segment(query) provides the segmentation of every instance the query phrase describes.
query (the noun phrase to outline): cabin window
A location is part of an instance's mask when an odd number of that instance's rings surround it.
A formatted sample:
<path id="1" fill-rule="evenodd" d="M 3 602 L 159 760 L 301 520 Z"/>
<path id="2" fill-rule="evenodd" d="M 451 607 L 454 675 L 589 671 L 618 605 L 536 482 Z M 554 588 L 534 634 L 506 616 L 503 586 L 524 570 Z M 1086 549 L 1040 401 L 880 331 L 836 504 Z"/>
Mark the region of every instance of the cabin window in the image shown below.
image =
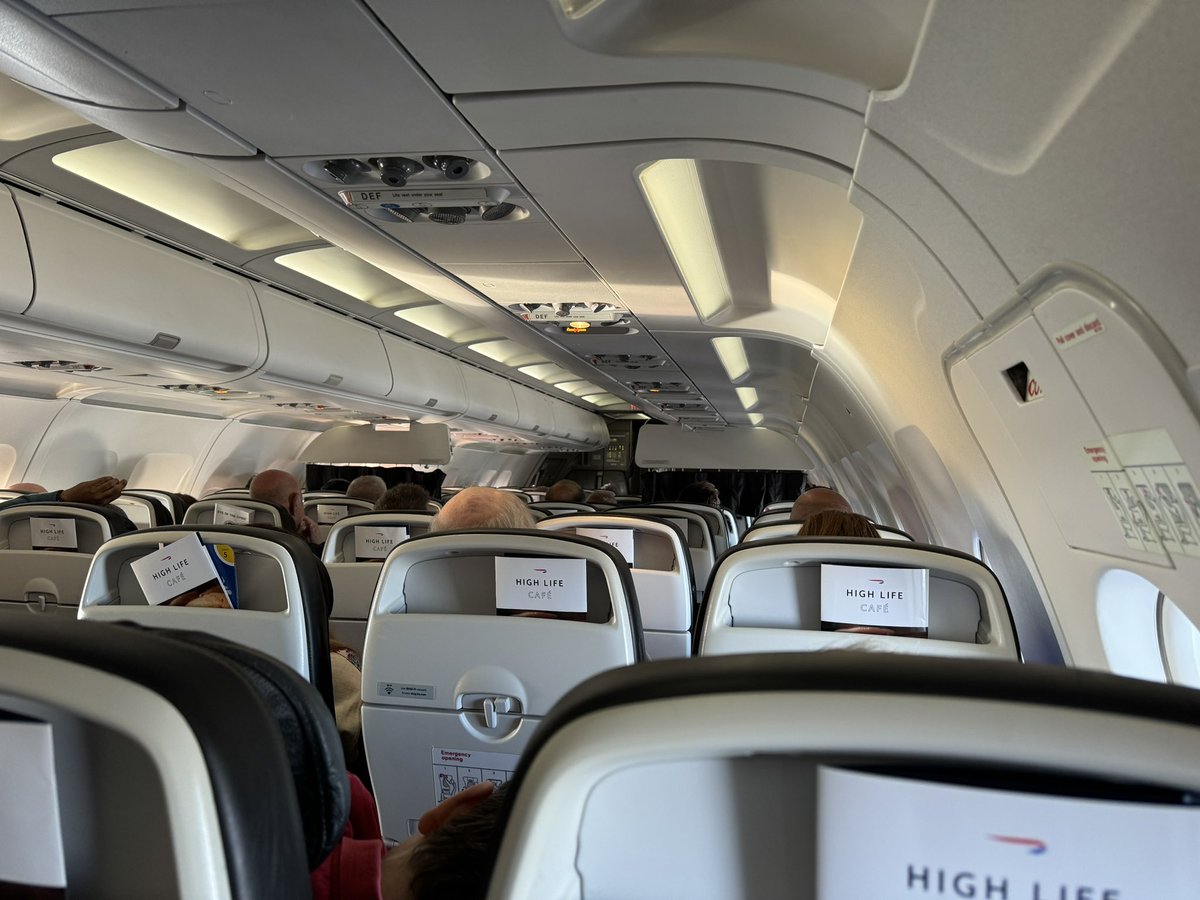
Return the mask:
<path id="1" fill-rule="evenodd" d="M 1171 600 L 1160 593 L 1158 602 L 1159 618 L 1159 630 L 1162 658 L 1168 681 L 1193 688 L 1200 688 L 1200 630 L 1188 615 Z"/>
<path id="2" fill-rule="evenodd" d="M 1159 638 L 1158 617 L 1159 589 L 1145 578 L 1125 569 L 1113 569 L 1105 572 L 1098 585 L 1096 611 L 1103 646 L 1110 669 L 1117 674 L 1160 682 L 1167 680 Z"/>

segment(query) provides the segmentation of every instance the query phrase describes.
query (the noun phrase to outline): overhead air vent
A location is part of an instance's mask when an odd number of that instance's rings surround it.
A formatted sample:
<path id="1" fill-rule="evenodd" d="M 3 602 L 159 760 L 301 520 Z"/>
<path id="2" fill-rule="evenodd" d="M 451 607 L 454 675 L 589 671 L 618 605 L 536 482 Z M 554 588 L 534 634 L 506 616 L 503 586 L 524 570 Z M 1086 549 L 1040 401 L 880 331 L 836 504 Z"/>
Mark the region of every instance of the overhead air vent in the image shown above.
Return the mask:
<path id="1" fill-rule="evenodd" d="M 492 224 L 522 220 L 530 216 L 524 198 L 516 195 L 510 187 L 495 185 L 432 186 L 414 182 L 405 186 L 386 187 L 380 186 L 357 187 L 337 192 L 339 197 L 345 205 L 373 219 L 392 224 Z"/>
<path id="2" fill-rule="evenodd" d="M 628 323 L 628 311 L 614 303 L 582 303 L 565 302 L 561 303 L 528 303 L 510 304 L 507 308 L 524 321 L 535 323 L 543 323 L 563 326 L 575 323 L 585 323 L 589 326 L 624 324 Z"/>
<path id="3" fill-rule="evenodd" d="M 73 374 L 89 374 L 111 370 L 111 367 L 74 361 L 62 360 L 27 360 L 23 361 L 15 361 L 11 364 L 36 371 L 50 371 Z"/>
<path id="4" fill-rule="evenodd" d="M 199 384 L 167 384 L 158 386 L 165 390 L 184 393 L 221 400 L 245 400 L 262 398 L 264 395 L 247 391 L 235 390 L 219 386 Z"/>
<path id="5" fill-rule="evenodd" d="M 702 402 L 668 402 L 659 404 L 660 409 L 667 412 L 704 412 L 711 411 L 711 407 L 707 404 Z"/>
<path id="6" fill-rule="evenodd" d="M 303 171 L 312 180 L 325 183 L 357 186 L 368 185 L 382 185 L 395 188 L 405 187 L 409 184 L 434 184 L 450 182 L 472 182 L 488 179 L 492 174 L 492 168 L 485 162 L 456 153 L 437 153 L 405 152 L 407 153 L 364 157 L 346 157 L 311 160 L 303 164 Z"/>
<path id="7" fill-rule="evenodd" d="M 596 354 L 589 356 L 589 361 L 594 365 L 601 368 L 614 368 L 632 370 L 660 368 L 667 365 L 668 361 L 665 357 L 649 354 Z"/>
<path id="8" fill-rule="evenodd" d="M 696 390 L 689 383 L 672 381 L 635 381 L 627 384 L 636 394 L 688 395 L 696 394 Z"/>

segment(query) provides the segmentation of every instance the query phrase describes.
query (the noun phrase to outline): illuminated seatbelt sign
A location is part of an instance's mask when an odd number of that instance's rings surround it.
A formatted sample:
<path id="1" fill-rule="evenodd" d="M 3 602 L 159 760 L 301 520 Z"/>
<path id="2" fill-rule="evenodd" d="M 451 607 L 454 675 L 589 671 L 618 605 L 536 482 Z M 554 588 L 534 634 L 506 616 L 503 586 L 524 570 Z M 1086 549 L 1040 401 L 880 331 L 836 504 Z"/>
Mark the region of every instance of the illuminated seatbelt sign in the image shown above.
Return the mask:
<path id="1" fill-rule="evenodd" d="M 587 612 L 586 561 L 580 559 L 503 557 L 496 557 L 495 562 L 496 592 L 497 611 L 563 613 L 582 614 Z"/>
<path id="2" fill-rule="evenodd" d="M 928 593 L 929 574 L 927 569 L 853 566 L 822 564 L 821 569 L 821 614 L 823 631 L 862 631 L 920 636 L 912 631 L 927 632 L 929 622 Z"/>

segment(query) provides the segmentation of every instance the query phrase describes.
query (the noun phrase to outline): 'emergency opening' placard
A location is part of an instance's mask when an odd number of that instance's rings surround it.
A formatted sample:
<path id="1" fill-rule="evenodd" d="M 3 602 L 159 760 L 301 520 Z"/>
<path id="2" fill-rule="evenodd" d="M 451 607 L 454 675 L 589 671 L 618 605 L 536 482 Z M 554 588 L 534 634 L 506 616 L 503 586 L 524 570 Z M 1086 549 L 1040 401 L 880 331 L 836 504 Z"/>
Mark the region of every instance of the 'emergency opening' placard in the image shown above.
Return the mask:
<path id="1" fill-rule="evenodd" d="M 496 591 L 496 605 L 498 610 L 535 611 L 558 613 L 587 613 L 586 561 L 580 559 L 497 557 L 495 561 Z"/>

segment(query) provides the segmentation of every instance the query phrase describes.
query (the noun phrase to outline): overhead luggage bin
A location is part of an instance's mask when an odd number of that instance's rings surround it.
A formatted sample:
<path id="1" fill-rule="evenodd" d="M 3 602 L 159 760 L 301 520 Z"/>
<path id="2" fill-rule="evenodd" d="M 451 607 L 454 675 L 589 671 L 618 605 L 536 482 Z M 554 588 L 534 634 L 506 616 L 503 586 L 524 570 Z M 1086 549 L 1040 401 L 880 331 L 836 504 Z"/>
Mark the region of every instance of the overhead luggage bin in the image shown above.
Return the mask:
<path id="1" fill-rule="evenodd" d="M 512 427 L 518 424 L 518 412 L 512 384 L 483 370 L 463 365 L 462 371 L 467 397 L 466 416 L 481 423 Z"/>
<path id="2" fill-rule="evenodd" d="M 382 340 L 392 372 L 393 384 L 386 398 L 425 413 L 422 421 L 443 420 L 461 415 L 468 407 L 467 391 L 460 362 L 451 357 L 383 332 Z"/>
<path id="3" fill-rule="evenodd" d="M 0 270 L 6 274 L 0 285 L 0 311 L 15 314 L 22 314 L 32 301 L 34 289 L 33 272 L 21 219 L 11 192 L 0 186 Z"/>

